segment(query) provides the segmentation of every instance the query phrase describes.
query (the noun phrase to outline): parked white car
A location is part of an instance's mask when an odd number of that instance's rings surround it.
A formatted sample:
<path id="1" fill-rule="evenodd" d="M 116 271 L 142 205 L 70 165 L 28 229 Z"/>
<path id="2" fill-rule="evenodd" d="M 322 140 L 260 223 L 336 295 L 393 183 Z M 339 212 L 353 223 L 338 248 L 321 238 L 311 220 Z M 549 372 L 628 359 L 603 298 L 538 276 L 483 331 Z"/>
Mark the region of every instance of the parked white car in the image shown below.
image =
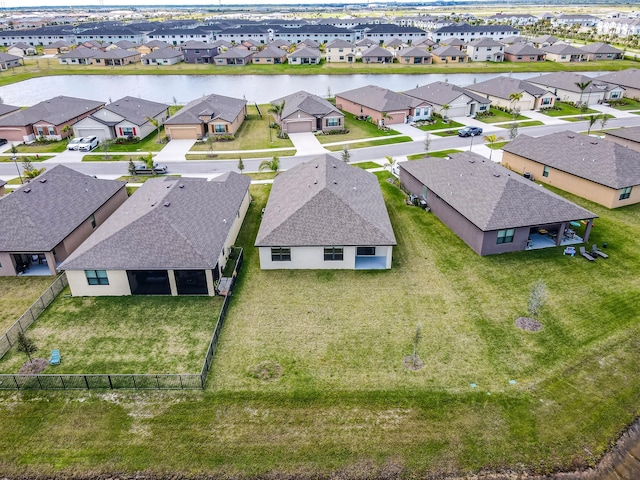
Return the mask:
<path id="1" fill-rule="evenodd" d="M 77 150 L 84 151 L 90 151 L 94 149 L 98 146 L 99 142 L 98 138 L 95 136 L 91 136 L 93 137 L 84 137 L 82 142 L 78 144 L 78 146 Z"/>
<path id="2" fill-rule="evenodd" d="M 68 144 L 67 149 L 70 150 L 78 150 L 78 146 L 86 140 L 82 137 L 78 137 L 71 140 Z"/>

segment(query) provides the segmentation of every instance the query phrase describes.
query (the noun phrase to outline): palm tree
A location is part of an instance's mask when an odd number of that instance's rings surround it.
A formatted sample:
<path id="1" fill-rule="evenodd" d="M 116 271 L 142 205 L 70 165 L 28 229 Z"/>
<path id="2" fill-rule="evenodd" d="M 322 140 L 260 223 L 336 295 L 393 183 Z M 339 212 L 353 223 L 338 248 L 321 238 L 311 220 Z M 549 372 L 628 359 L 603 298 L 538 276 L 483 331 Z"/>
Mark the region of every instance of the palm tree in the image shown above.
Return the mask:
<path id="1" fill-rule="evenodd" d="M 280 165 L 279 163 L 279 159 L 276 155 L 270 160 L 264 160 L 260 163 L 259 167 L 259 171 L 270 170 L 277 174 L 279 170 Z"/>
<path id="2" fill-rule="evenodd" d="M 443 123 L 448 123 L 448 120 L 447 113 L 450 108 L 450 105 L 445 103 L 445 104 L 442 105 L 440 110 L 442 117 Z"/>
<path id="3" fill-rule="evenodd" d="M 589 125 L 587 133 L 589 136 L 591 129 L 596 122 L 599 118 L 600 117 L 595 115 L 591 115 L 588 117 L 589 121 Z"/>
<path id="4" fill-rule="evenodd" d="M 580 99 L 580 103 L 582 103 L 583 96 L 584 92 L 589 86 L 592 82 L 590 79 L 589 81 L 583 82 L 576 82 L 575 85 L 579 88 L 581 92 Z"/>
<path id="5" fill-rule="evenodd" d="M 485 141 L 489 144 L 490 150 L 490 156 L 489 160 L 491 160 L 494 145 L 499 142 L 504 140 L 504 138 L 502 137 L 497 136 L 494 134 L 490 134 L 483 137 Z"/>
<path id="6" fill-rule="evenodd" d="M 381 126 L 384 126 L 384 121 L 388 119 L 389 120 L 393 119 L 392 118 L 392 117 L 388 112 L 384 111 L 382 111 L 381 114 L 381 118 L 382 122 Z"/>
<path id="7" fill-rule="evenodd" d="M 511 113 L 514 115 L 514 120 L 516 119 L 519 114 L 520 109 L 516 106 L 518 103 L 523 97 L 523 93 L 521 92 L 514 92 L 509 95 L 509 99 L 510 101 L 513 105 Z M 517 111 L 517 114 L 513 113 Z"/>
<path id="8" fill-rule="evenodd" d="M 279 120 L 281 115 L 284 110 L 285 104 L 285 100 L 284 100 L 279 104 L 273 104 L 272 106 L 269 110 L 269 112 L 274 114 L 274 117 L 277 116 Z"/>
<path id="9" fill-rule="evenodd" d="M 65 134 L 68 134 L 68 132 L 72 131 L 72 127 L 68 124 L 64 126 L 61 131 Z M 70 137 L 70 135 L 65 135 L 66 138 L 69 143 Z"/>
<path id="10" fill-rule="evenodd" d="M 160 130 L 161 126 L 161 125 L 158 119 L 151 117 L 146 117 L 146 120 L 150 123 L 156 128 L 158 136 L 156 143 L 160 144 L 162 143 Z"/>
<path id="11" fill-rule="evenodd" d="M 23 173 L 25 178 L 26 179 L 30 180 L 35 179 L 35 178 L 46 170 L 44 167 L 39 169 L 37 168 L 25 169 Z"/>

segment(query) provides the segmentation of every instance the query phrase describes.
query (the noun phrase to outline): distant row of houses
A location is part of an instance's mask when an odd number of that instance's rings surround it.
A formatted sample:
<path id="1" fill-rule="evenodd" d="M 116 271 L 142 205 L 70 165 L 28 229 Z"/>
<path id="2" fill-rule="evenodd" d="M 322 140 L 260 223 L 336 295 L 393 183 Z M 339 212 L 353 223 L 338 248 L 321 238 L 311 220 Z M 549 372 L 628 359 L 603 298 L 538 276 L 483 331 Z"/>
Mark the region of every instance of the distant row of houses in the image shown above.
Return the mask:
<path id="1" fill-rule="evenodd" d="M 428 120 L 437 114 L 452 117 L 474 116 L 489 111 L 491 106 L 507 109 L 518 108 L 521 112 L 551 108 L 558 101 L 593 104 L 629 98 L 640 98 L 640 69 L 629 69 L 592 77 L 572 72 L 553 72 L 524 80 L 501 76 L 463 87 L 446 82 L 433 82 L 402 92 L 395 92 L 380 86 L 370 85 L 335 94 L 335 103 L 303 90 L 271 101 L 271 104 L 284 107 L 274 114 L 274 120 L 285 133 L 327 131 L 344 129 L 344 112 L 376 123 L 390 125 Z M 79 137 L 96 136 L 101 140 L 136 137 L 143 138 L 155 131 L 155 123 L 164 127 L 166 136 L 171 139 L 202 139 L 210 135 L 234 135 L 245 120 L 247 113 L 247 100 L 211 94 L 193 100 L 170 117 L 168 104 L 127 96 L 109 103 L 65 96 L 54 97 L 27 108 L 0 103 L 0 137 L 13 142 L 31 142 L 40 137 L 51 140 L 60 140 L 74 135 Z"/>

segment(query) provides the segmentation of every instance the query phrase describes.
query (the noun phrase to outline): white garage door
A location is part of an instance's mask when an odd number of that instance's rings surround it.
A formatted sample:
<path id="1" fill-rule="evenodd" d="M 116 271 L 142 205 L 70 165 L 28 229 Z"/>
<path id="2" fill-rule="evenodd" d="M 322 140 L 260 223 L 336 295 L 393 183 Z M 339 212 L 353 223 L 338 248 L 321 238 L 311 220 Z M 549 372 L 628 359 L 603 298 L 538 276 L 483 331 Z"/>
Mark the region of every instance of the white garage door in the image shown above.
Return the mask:
<path id="1" fill-rule="evenodd" d="M 171 139 L 199 139 L 202 135 L 198 127 L 196 126 L 166 126 L 167 133 Z"/>
<path id="2" fill-rule="evenodd" d="M 96 136 L 99 140 L 103 140 L 109 138 L 108 133 L 105 129 L 97 128 L 84 127 L 77 129 L 77 137 L 85 137 Z"/>
<path id="3" fill-rule="evenodd" d="M 306 120 L 307 121 L 287 122 L 287 133 L 297 133 L 312 132 L 312 121 Z"/>

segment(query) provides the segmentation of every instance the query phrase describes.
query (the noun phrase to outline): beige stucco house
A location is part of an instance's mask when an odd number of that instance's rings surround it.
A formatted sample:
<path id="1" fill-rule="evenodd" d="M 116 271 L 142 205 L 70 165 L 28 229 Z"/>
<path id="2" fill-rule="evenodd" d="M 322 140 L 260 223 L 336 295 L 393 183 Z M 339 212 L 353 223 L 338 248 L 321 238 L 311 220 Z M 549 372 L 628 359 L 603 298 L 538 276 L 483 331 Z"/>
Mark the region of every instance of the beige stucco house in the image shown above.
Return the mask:
<path id="1" fill-rule="evenodd" d="M 72 295 L 77 296 L 170 295 L 216 295 L 218 284 L 250 203 L 249 178 L 232 172 L 228 172 L 211 180 L 195 178 L 169 177 L 150 179 L 123 204 L 111 217 L 59 267 L 66 271 Z"/>
<path id="2" fill-rule="evenodd" d="M 502 164 L 507 167 L 521 174 L 527 174 L 539 182 L 545 183 L 595 202 L 609 208 L 615 208 L 640 202 L 640 153 L 613 142 L 568 131 L 533 138 L 522 134 L 503 147 Z"/>
<path id="3" fill-rule="evenodd" d="M 491 101 L 491 105 L 507 109 L 512 109 L 516 108 L 522 111 L 535 110 L 552 107 L 556 99 L 554 94 L 543 88 L 533 85 L 527 81 L 505 76 L 501 76 L 467 86 L 467 89 L 479 95 L 485 96 Z M 514 101 L 513 94 L 521 94 L 520 100 Z"/>
<path id="4" fill-rule="evenodd" d="M 279 114 L 274 113 L 274 120 L 279 125 L 283 132 L 290 133 L 313 132 L 319 131 L 326 132 L 333 130 L 341 130 L 345 128 L 344 118 L 344 114 L 330 102 L 316 95 L 304 91 L 300 91 L 293 94 L 272 101 L 271 104 L 276 105 L 281 105 L 284 107 Z"/>

